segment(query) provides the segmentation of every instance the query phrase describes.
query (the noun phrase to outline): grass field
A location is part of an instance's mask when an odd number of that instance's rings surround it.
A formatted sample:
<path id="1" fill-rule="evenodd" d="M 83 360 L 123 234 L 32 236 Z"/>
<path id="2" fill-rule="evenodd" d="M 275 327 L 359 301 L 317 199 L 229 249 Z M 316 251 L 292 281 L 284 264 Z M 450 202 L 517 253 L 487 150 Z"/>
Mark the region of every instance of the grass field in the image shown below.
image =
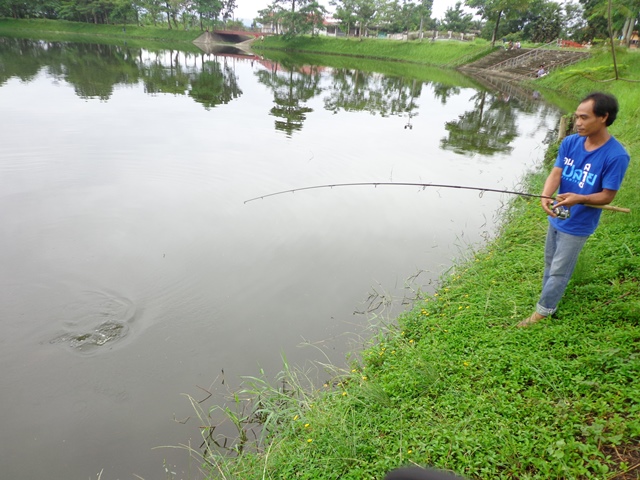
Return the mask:
<path id="1" fill-rule="evenodd" d="M 431 42 L 427 40 L 422 42 L 414 41 L 409 42 L 384 39 L 367 39 L 323 37 L 302 37 L 286 40 L 279 36 L 266 37 L 263 42 L 255 42 L 254 47 L 257 51 L 275 49 L 291 52 L 320 53 L 383 60 L 402 61 L 424 65 L 454 67 L 469 62 L 494 50 L 485 40 L 477 40 L 473 42 L 445 41 Z"/>
<path id="2" fill-rule="evenodd" d="M 0 18 L 0 34 L 5 35 L 23 37 L 49 38 L 53 36 L 60 38 L 64 36 L 74 39 L 91 38 L 95 41 L 102 42 L 107 39 L 134 40 L 144 40 L 173 42 L 174 48 L 182 43 L 190 43 L 203 33 L 198 30 L 168 29 L 166 24 L 157 26 L 115 25 L 94 24 L 40 19 L 24 20 L 19 20 Z"/>

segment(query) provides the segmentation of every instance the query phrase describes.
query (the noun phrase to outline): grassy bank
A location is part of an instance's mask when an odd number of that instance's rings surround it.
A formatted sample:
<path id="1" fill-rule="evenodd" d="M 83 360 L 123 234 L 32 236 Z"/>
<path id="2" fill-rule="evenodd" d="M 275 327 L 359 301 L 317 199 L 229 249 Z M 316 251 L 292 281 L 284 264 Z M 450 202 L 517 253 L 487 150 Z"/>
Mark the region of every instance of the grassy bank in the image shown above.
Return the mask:
<path id="1" fill-rule="evenodd" d="M 211 477 L 234 478 L 375 479 L 396 466 L 411 464 L 431 465 L 477 479 L 508 478 L 528 479 L 637 478 L 640 465 L 640 232 L 636 215 L 640 207 L 638 155 L 640 150 L 637 120 L 640 97 L 638 84 L 620 82 L 594 83 L 593 71 L 608 79 L 610 59 L 606 52 L 595 56 L 588 64 L 548 76 L 538 84 L 575 100 L 594 89 L 614 92 L 621 104 L 620 116 L 611 130 L 628 148 L 633 160 L 616 204 L 632 208 L 632 215 L 604 212 L 601 226 L 588 242 L 556 317 L 526 329 L 513 328 L 517 322 L 531 313 L 540 290 L 546 220 L 538 201 L 516 198 L 507 213 L 500 236 L 481 251 L 473 252 L 443 277 L 436 295 L 421 297 L 413 309 L 379 332 L 350 368 L 318 391 L 300 387 L 299 375 L 286 370 L 283 374 L 289 385 L 286 394 L 261 380 L 247 380 L 247 391 L 255 402 L 254 418 L 266 423 L 267 436 L 254 453 L 248 448 L 236 460 L 210 454 Z M 620 53 L 627 77 L 640 79 L 638 55 Z M 539 191 L 550 165 L 528 178 L 530 191 Z"/>
<path id="2" fill-rule="evenodd" d="M 264 53 L 269 51 L 268 56 L 277 55 L 277 51 L 331 55 L 393 61 L 401 61 L 422 65 L 455 67 L 480 57 L 493 50 L 485 40 L 477 40 L 473 42 L 443 41 L 406 42 L 392 40 L 319 37 L 301 37 L 286 41 L 278 36 L 270 36 L 261 41 L 254 43 L 253 48 Z M 76 22 L 58 21 L 42 19 L 32 20 L 19 20 L 0 18 L 0 35 L 51 40 L 85 41 L 93 39 L 103 43 L 109 43 L 126 41 L 129 45 L 144 42 L 160 42 L 168 47 L 182 48 L 200 36 L 202 32 L 198 30 L 168 29 L 166 24 L 157 26 L 117 25 L 100 25 Z"/>
<path id="3" fill-rule="evenodd" d="M 100 42 L 107 40 L 132 41 L 139 40 L 167 42 L 173 43 L 173 48 L 177 48 L 185 44 L 190 43 L 203 33 L 198 30 L 186 31 L 182 29 L 168 29 L 167 25 L 152 26 L 122 25 L 104 25 L 43 19 L 19 20 L 0 18 L 0 35 L 13 36 L 21 38 L 36 38 L 72 41 L 82 39 L 96 39 Z"/>
<path id="4" fill-rule="evenodd" d="M 332 37 L 302 37 L 286 40 L 278 36 L 269 36 L 262 41 L 254 43 L 253 48 L 258 51 L 262 51 L 275 49 L 290 52 L 318 53 L 393 61 L 402 61 L 433 66 L 446 66 L 455 67 L 482 57 L 494 49 L 485 41 L 480 39 L 473 42 L 443 41 L 431 42 L 427 40 L 422 42 L 412 41 L 411 42 L 381 39 L 336 38 Z"/>

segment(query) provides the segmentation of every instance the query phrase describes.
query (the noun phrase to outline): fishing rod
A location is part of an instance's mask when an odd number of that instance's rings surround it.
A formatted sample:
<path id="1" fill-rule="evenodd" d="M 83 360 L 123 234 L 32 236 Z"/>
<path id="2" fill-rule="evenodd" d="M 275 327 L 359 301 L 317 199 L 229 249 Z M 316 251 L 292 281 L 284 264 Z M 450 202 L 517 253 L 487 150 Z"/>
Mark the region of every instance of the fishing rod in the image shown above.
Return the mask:
<path id="1" fill-rule="evenodd" d="M 329 188 L 340 187 L 369 186 L 406 186 L 417 187 L 424 189 L 429 187 L 459 189 L 480 191 L 481 195 L 485 192 L 501 193 L 534 198 L 546 198 L 552 200 L 556 197 L 528 193 L 508 190 L 469 186 L 446 184 L 424 183 L 396 182 L 356 182 L 352 183 L 342 183 L 328 184 L 309 186 L 285 190 L 267 194 L 243 201 L 246 203 L 288 193 L 294 193 L 300 191 Z M 630 209 L 608 205 L 597 205 L 585 204 L 585 206 L 624 213 L 630 213 Z"/>

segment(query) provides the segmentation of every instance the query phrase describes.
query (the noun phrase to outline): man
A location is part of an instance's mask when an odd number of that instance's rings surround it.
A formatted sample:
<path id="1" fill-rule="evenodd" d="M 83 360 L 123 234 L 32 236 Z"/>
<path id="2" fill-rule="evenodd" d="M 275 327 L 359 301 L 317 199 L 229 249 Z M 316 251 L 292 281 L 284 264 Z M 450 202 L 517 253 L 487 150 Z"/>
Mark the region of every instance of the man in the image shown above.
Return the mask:
<path id="1" fill-rule="evenodd" d="M 542 193 L 542 197 L 551 197 L 558 191 L 555 201 L 550 198 L 541 198 L 542 207 L 549 217 L 549 226 L 545 247 L 545 264 L 542 292 L 533 314 L 516 325 L 520 327 L 529 326 L 555 313 L 577 262 L 578 256 L 588 237 L 595 231 L 600 218 L 601 210 L 586 205 L 607 205 L 614 199 L 620 187 L 630 159 L 624 147 L 608 132 L 608 128 L 615 120 L 618 110 L 617 99 L 611 95 L 598 92 L 589 95 L 580 103 L 575 113 L 576 134 L 566 137 L 561 144 L 555 165 L 545 182 Z M 564 218 L 566 209 L 570 209 L 568 218 Z"/>

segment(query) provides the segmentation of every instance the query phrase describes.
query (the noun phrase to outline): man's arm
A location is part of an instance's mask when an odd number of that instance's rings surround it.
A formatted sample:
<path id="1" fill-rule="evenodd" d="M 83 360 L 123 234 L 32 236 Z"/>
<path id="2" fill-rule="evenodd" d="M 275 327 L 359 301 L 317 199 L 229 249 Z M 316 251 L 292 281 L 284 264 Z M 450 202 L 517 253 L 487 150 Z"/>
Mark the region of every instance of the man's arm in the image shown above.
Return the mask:
<path id="1" fill-rule="evenodd" d="M 553 195 L 559 188 L 562 174 L 562 168 L 558 167 L 554 167 L 547 178 L 544 185 L 541 196 L 546 197 L 552 197 Z M 552 211 L 554 199 L 550 198 L 541 198 L 541 203 L 542 207 L 548 215 L 554 217 L 558 216 Z"/>
<path id="2" fill-rule="evenodd" d="M 617 190 L 604 189 L 600 192 L 587 195 L 582 195 L 574 193 L 567 193 L 561 194 L 556 197 L 557 202 L 556 206 L 564 206 L 569 207 L 578 204 L 603 205 L 611 203 L 617 194 Z"/>

